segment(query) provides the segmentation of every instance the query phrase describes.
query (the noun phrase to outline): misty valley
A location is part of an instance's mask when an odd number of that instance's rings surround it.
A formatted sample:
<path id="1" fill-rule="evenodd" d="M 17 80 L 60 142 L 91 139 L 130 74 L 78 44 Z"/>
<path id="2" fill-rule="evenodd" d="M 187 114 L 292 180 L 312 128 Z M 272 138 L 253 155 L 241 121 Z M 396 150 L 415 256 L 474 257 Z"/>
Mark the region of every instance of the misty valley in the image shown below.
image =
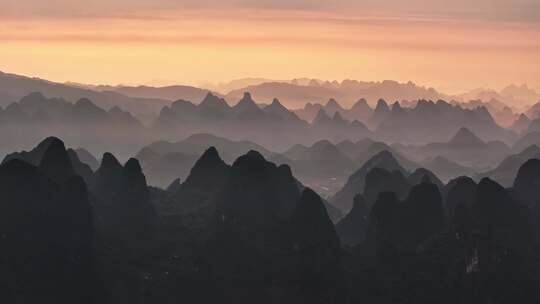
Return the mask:
<path id="1" fill-rule="evenodd" d="M 483 100 L 487 93 L 473 92 L 460 96 L 445 94 L 410 83 L 345 81 L 341 83 L 301 79 L 288 82 L 253 83 L 224 92 L 184 86 L 169 87 L 89 86 L 54 82 L 4 73 L 0 75 L 0 242 L 0 300 L 4 303 L 484 303 L 540 303 L 540 102 L 540 94 L 523 86 L 512 86 Z M 530 106 L 509 103 L 520 99 L 533 100 Z"/>

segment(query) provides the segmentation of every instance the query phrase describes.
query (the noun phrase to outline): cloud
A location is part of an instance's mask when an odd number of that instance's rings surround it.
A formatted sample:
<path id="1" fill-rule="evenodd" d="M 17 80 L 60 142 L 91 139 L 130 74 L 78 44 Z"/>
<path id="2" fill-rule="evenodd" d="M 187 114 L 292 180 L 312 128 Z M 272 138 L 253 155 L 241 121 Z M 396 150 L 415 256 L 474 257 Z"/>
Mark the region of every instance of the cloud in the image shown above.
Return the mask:
<path id="1" fill-rule="evenodd" d="M 130 14 L 144 14 L 151 15 L 154 10 L 180 10 L 197 8 L 212 9 L 259 9 L 317 11 L 346 14 L 355 16 L 367 14 L 418 15 L 439 18 L 475 19 L 526 22 L 540 22 L 540 0 L 455 0 L 451 1 L 443 0 L 393 0 L 389 1 L 371 0 L 335 0 L 331 1 L 323 0 L 102 0 L 84 1 L 62 0 L 0 0 L 0 16 L 27 17 L 37 16 L 43 17 L 112 16 Z"/>

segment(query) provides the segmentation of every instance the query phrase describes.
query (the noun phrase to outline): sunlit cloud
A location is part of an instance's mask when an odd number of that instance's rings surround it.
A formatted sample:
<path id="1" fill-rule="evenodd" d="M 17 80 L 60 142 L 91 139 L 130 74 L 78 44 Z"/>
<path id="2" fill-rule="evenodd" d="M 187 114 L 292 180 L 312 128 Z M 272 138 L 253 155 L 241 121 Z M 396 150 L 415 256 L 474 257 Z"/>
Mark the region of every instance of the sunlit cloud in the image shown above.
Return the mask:
<path id="1" fill-rule="evenodd" d="M 505 10 L 505 18 L 495 18 L 510 2 L 505 0 L 481 1 L 469 4 L 460 0 L 447 5 L 440 1 L 393 1 L 392 5 L 371 1 L 200 1 L 123 1 L 94 1 L 84 7 L 80 2 L 62 0 L 50 1 L 0 0 L 2 21 L 0 25 L 0 69 L 64 81 L 69 80 L 96 83 L 141 83 L 155 78 L 172 79 L 186 83 L 217 82 L 239 77 L 254 76 L 282 79 L 305 76 L 325 79 L 412 80 L 430 85 L 464 89 L 476 86 L 500 87 L 510 82 L 529 82 L 533 85 L 540 84 L 540 28 L 536 22 L 534 9 L 527 13 L 521 11 L 537 6 L 535 1 L 522 0 L 510 10 Z"/>

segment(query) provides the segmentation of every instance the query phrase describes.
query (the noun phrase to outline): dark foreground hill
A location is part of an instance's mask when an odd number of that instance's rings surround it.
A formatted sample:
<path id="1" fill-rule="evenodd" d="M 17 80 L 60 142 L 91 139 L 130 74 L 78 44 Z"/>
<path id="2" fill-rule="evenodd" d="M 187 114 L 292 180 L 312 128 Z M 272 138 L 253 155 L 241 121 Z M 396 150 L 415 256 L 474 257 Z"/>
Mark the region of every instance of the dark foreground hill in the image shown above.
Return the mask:
<path id="1" fill-rule="evenodd" d="M 540 206 L 538 200 L 539 160 L 529 160 L 520 168 L 512 188 L 506 189 L 486 177 L 478 183 L 464 176 L 445 185 L 431 172 L 421 168 L 409 175 L 387 151 L 377 157 L 357 175 L 364 183 L 350 182 L 349 189 L 355 194 L 351 212 L 334 227 L 324 203 L 318 194 L 298 183 L 288 165 L 275 165 L 255 150 L 242 155 L 228 165 L 214 148 L 208 148 L 198 159 L 184 182 L 175 181 L 166 190 L 149 187 L 138 161 L 132 158 L 122 165 L 111 153 L 104 153 L 97 169 L 82 180 L 76 167 L 80 165 L 59 139 L 49 138 L 29 152 L 13 154 L 0 165 L 0 283 L 0 302 L 6 303 L 366 303 L 539 303 L 540 266 L 539 260 Z"/>

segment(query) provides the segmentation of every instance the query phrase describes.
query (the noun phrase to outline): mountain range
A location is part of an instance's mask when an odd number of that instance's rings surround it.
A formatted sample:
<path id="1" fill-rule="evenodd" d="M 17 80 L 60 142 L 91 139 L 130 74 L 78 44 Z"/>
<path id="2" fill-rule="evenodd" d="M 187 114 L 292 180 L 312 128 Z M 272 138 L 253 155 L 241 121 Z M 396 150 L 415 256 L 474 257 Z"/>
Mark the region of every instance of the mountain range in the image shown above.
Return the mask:
<path id="1" fill-rule="evenodd" d="M 172 303 L 182 300 L 192 303 L 299 303 L 392 303 L 397 299 L 410 303 L 424 303 L 443 298 L 444 302 L 489 303 L 493 299 L 498 303 L 536 303 L 540 298 L 537 292 L 540 274 L 538 265 L 539 203 L 540 159 L 527 159 L 518 169 L 511 186 L 507 189 L 489 178 L 483 178 L 478 182 L 463 176 L 444 183 L 427 169 L 405 170 L 391 152 L 382 150 L 349 177 L 346 187 L 328 202 L 351 212 L 334 224 L 331 218 L 331 207 L 314 191 L 300 184 L 289 166 L 276 164 L 255 150 L 242 153 L 228 165 L 213 146 L 202 151 L 184 181 L 176 181 L 166 189 L 148 186 L 143 169 L 135 157 L 121 163 L 112 153 L 103 153 L 95 170 L 86 165 L 59 138 L 49 137 L 27 152 L 10 153 L 0 166 L 0 233 L 0 279 L 6 283 L 0 291 L 1 302 L 41 303 Z M 290 156 L 318 160 L 318 153 L 296 148 L 288 152 Z M 327 143 L 322 142 L 311 148 L 336 156 L 341 154 Z"/>

